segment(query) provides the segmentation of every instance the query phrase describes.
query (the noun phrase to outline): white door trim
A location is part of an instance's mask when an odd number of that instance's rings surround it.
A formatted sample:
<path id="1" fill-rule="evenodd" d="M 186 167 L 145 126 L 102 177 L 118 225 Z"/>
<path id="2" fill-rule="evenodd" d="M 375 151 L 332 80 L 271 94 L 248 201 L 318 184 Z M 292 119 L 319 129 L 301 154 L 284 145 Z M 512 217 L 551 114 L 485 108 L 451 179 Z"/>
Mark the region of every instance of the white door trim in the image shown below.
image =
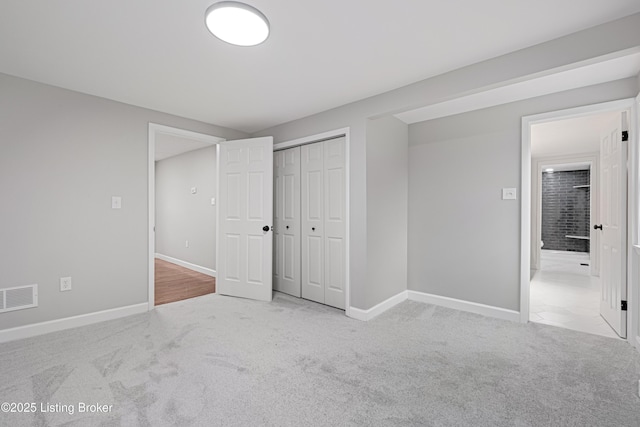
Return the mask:
<path id="1" fill-rule="evenodd" d="M 292 147 L 318 142 L 329 139 L 345 136 L 345 152 L 346 196 L 346 200 L 345 249 L 346 254 L 345 267 L 345 313 L 347 317 L 352 317 L 350 302 L 350 168 L 350 127 L 345 127 L 309 136 L 274 144 L 274 151 L 281 150 Z"/>
<path id="2" fill-rule="evenodd" d="M 195 140 L 213 145 L 226 139 L 205 134 L 150 122 L 148 126 L 148 311 L 154 310 L 155 304 L 155 274 L 154 269 L 155 247 L 155 146 L 156 134 L 165 134 Z M 218 208 L 216 204 L 216 216 Z"/>
<path id="3" fill-rule="evenodd" d="M 639 329 L 640 313 L 640 261 L 640 207 L 640 198 L 638 194 L 640 190 L 640 93 L 631 101 L 632 105 L 629 116 L 629 161 L 628 190 L 629 194 L 627 219 L 628 223 L 627 231 L 628 235 L 627 244 L 629 248 L 628 253 L 627 268 L 628 292 L 627 296 L 628 300 L 627 327 L 627 336 L 629 341 L 640 351 Z"/>
<path id="4" fill-rule="evenodd" d="M 637 175 L 638 163 L 636 157 L 638 156 L 637 123 L 634 119 L 637 115 L 634 98 L 614 101 L 522 117 L 521 183 L 521 206 L 520 291 L 520 321 L 524 323 L 528 322 L 529 316 L 530 282 L 531 219 L 531 125 L 562 119 L 581 117 L 597 113 L 627 110 L 631 111 L 630 133 L 637 135 L 629 139 L 631 146 L 631 158 L 629 176 L 634 178 L 630 183 L 628 191 L 631 196 L 629 206 L 628 217 L 632 224 L 627 230 L 637 230 L 638 217 L 634 195 L 638 190 Z M 628 310 L 627 315 L 630 319 L 634 319 L 636 309 L 635 305 L 638 284 L 628 280 Z M 630 336 L 637 336 L 637 322 L 631 322 Z M 629 236 L 628 245 L 638 241 L 637 236 Z M 628 267 L 627 278 L 629 279 L 632 273 Z M 633 253 L 629 249 L 628 254 Z"/>

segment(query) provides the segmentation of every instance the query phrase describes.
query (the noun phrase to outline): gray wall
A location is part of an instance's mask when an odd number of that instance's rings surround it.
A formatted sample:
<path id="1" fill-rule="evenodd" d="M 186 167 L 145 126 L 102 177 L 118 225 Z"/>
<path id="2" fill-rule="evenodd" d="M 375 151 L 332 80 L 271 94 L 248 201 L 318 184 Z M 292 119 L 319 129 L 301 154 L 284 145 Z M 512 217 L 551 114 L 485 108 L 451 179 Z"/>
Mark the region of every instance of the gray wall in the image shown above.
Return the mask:
<path id="1" fill-rule="evenodd" d="M 232 139 L 246 137 L 243 133 L 7 76 L 0 76 L 0 192 L 10 203 L 0 203 L 0 286 L 5 287 L 36 283 L 40 284 L 40 308 L 0 314 L 1 329 L 145 302 L 147 297 L 147 125 L 153 122 Z M 373 97 L 259 132 L 256 136 L 271 135 L 279 142 L 345 127 L 350 127 L 351 210 L 350 229 L 351 302 L 354 307 L 368 309 L 380 301 L 394 285 L 384 283 L 368 284 L 368 270 L 375 258 L 369 258 L 367 236 L 367 175 L 379 172 L 367 169 L 367 120 L 481 91 L 512 81 L 640 46 L 640 13 L 619 20 L 428 79 Z M 494 179 L 500 187 L 519 178 L 518 148 L 513 148 L 514 138 L 519 139 L 519 119 L 511 119 L 507 110 L 496 127 L 507 127 L 495 142 L 486 138 L 492 123 L 470 123 L 469 131 L 459 128 L 428 131 L 421 140 L 433 142 L 447 150 L 440 141 L 452 140 L 462 146 L 485 140 L 488 147 L 507 150 L 487 157 L 490 166 L 507 164 L 505 171 Z M 508 265 L 499 279 L 510 281 L 507 294 L 486 300 L 508 308 L 517 308 L 513 269 Z M 577 103 L 583 105 L 604 97 L 587 96 L 570 97 L 540 107 L 552 110 L 558 105 Z M 69 275 L 74 278 L 74 291 L 59 293 L 58 278 Z M 123 210 L 110 210 L 111 195 L 123 196 Z M 485 300 L 475 291 L 467 294 L 453 290 L 465 300 Z M 468 204 L 461 204 L 450 216 L 467 217 Z M 610 93 L 609 100 L 631 96 L 628 89 Z M 411 196 L 409 202 L 409 237 L 421 229 L 411 225 Z M 488 288 L 491 295 L 500 293 L 503 286 L 502 282 Z M 465 247 L 477 249 L 480 238 L 474 237 Z M 517 213 L 509 213 L 508 229 L 512 228 L 512 216 Z M 512 239 L 504 243 L 516 252 Z M 409 281 L 411 286 L 411 254 L 409 260 Z M 475 276 L 481 275 L 486 267 L 480 267 Z M 631 84 L 637 93 L 637 78 Z"/>
<path id="2" fill-rule="evenodd" d="M 408 125 L 392 116 L 368 121 L 367 130 L 367 175 L 367 241 L 369 294 L 367 303 L 372 306 L 406 290 L 407 276 L 408 187 Z"/>
<path id="3" fill-rule="evenodd" d="M 4 200 L 0 205 L 0 288 L 38 283 L 39 287 L 39 307 L 0 314 L 0 329 L 8 328 L 146 302 L 147 298 L 148 226 L 147 194 L 148 160 L 148 123 L 152 122 L 231 139 L 245 137 L 243 133 L 0 74 L 0 192 Z M 59 293 L 59 277 L 73 277 L 73 291 Z M 122 195 L 122 210 L 111 210 L 111 195 Z"/>
<path id="4" fill-rule="evenodd" d="M 215 270 L 216 224 L 216 206 L 211 204 L 211 198 L 216 196 L 217 175 L 216 162 L 216 145 L 189 152 L 156 162 L 156 253 L 164 255 L 203 267 Z M 197 187 L 197 194 L 191 194 L 191 187 Z M 184 244 L 189 241 L 189 248 Z"/>
<path id="5" fill-rule="evenodd" d="M 560 93 L 416 124 L 409 126 L 409 240 L 408 289 L 519 311 L 520 208 L 521 116 L 632 97 L 639 91 L 636 77 L 609 83 Z M 518 201 L 500 199 L 502 187 L 518 187 Z"/>
<path id="6" fill-rule="evenodd" d="M 358 308 L 367 309 L 382 301 L 369 298 L 370 295 L 385 295 L 388 284 L 380 283 L 374 286 L 368 282 L 368 270 L 373 261 L 368 255 L 367 230 L 367 185 L 368 175 L 379 172 L 368 170 L 367 159 L 368 153 L 367 120 L 476 93 L 533 75 L 543 75 L 559 68 L 640 46 L 640 13 L 628 17 L 515 52 L 437 76 L 372 97 L 258 132 L 254 136 L 272 135 L 277 143 L 345 127 L 350 127 L 350 233 L 351 305 Z"/>

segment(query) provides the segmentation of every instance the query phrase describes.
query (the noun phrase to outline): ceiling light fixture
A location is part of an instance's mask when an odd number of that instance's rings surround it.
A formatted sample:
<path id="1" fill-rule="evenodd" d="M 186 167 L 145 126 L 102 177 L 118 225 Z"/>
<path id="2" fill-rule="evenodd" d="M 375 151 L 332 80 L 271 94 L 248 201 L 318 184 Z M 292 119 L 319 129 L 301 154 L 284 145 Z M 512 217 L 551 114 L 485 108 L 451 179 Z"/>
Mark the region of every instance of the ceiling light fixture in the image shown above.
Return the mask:
<path id="1" fill-rule="evenodd" d="M 224 1 L 215 3 L 208 8 L 205 14 L 205 22 L 208 29 L 214 36 L 228 43 L 239 46 L 255 46 L 265 41 L 269 35 L 269 23 L 267 19 L 260 11 L 253 7 L 243 3 L 232 1 Z"/>

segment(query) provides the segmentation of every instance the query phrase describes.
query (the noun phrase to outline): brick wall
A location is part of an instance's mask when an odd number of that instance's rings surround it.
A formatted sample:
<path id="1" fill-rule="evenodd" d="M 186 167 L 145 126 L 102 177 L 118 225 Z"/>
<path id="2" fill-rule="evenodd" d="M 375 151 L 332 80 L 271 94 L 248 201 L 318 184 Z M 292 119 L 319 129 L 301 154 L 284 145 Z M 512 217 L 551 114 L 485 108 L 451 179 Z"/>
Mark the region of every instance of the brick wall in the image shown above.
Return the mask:
<path id="1" fill-rule="evenodd" d="M 572 188 L 577 185 L 588 185 L 590 181 L 590 171 L 586 170 L 579 171 L 562 171 L 550 173 L 543 173 L 542 178 L 542 240 L 544 244 L 543 249 L 582 252 L 589 252 L 589 240 L 565 238 L 566 235 L 581 236 L 589 236 L 590 212 L 590 188 Z"/>

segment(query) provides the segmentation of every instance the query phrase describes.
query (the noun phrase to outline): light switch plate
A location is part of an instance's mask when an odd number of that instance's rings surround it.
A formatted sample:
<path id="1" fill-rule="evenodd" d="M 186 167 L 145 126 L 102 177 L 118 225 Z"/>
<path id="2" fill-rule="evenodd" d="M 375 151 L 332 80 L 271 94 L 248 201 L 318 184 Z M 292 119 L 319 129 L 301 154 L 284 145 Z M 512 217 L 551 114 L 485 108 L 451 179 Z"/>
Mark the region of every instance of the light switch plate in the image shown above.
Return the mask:
<path id="1" fill-rule="evenodd" d="M 215 205 L 216 204 L 216 200 L 215 198 L 211 198 L 211 205 Z"/>
<path id="2" fill-rule="evenodd" d="M 502 199 L 505 200 L 516 200 L 516 188 L 503 188 L 502 191 Z"/>
<path id="3" fill-rule="evenodd" d="M 191 194 L 196 194 L 197 192 L 197 187 L 191 187 Z"/>
<path id="4" fill-rule="evenodd" d="M 112 209 L 121 209 L 122 205 L 121 197 L 119 196 L 112 196 Z"/>

